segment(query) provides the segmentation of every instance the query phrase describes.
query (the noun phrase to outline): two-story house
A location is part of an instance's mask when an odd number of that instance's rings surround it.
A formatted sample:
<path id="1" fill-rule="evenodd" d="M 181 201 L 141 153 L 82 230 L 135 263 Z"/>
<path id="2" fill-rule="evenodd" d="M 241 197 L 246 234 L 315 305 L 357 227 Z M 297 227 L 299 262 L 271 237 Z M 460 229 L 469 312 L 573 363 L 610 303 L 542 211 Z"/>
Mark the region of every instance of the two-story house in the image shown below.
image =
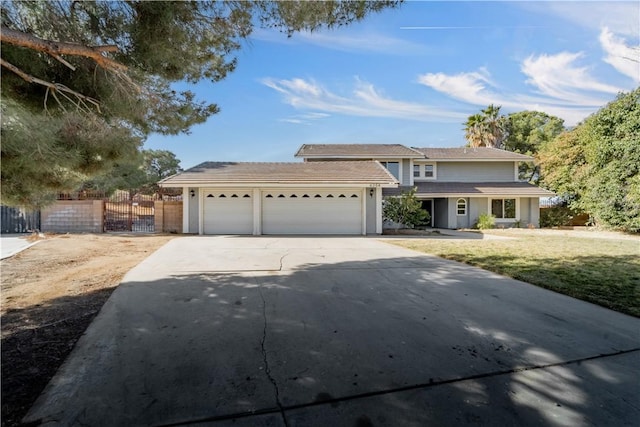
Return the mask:
<path id="1" fill-rule="evenodd" d="M 381 234 L 383 229 L 382 206 L 383 197 L 397 195 L 415 186 L 425 209 L 431 214 L 431 225 L 440 228 L 471 227 L 482 213 L 492 213 L 498 222 L 507 226 L 532 224 L 538 227 L 539 215 L 539 197 L 548 197 L 552 193 L 518 179 L 518 164 L 534 160 L 528 156 L 490 148 L 411 148 L 398 144 L 313 144 L 302 146 L 295 155 L 305 161 L 285 163 L 207 162 L 163 180 L 160 185 L 167 187 L 183 187 L 183 232 L 206 234 Z"/>

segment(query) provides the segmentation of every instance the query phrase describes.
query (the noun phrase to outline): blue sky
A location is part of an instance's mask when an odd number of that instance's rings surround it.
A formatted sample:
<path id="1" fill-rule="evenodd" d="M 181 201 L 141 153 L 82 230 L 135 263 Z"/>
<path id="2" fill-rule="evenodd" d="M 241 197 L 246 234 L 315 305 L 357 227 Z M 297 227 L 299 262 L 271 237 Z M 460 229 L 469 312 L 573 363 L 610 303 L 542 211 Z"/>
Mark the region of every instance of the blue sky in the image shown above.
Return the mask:
<path id="1" fill-rule="evenodd" d="M 189 87 L 201 99 L 218 104 L 222 111 L 203 124 L 193 127 L 191 134 L 169 137 L 151 135 L 144 148 L 171 150 L 181 161 L 184 169 L 205 161 L 297 161 L 293 156 L 302 143 L 397 143 L 419 147 L 457 147 L 465 144 L 463 126 L 468 116 L 491 104 L 501 105 L 503 113 L 536 109 L 563 118 L 567 126 L 573 126 L 614 98 L 619 91 L 628 91 L 640 86 L 640 2 L 405 2 L 400 8 L 369 16 L 363 22 L 335 30 L 296 34 L 289 38 L 277 31 L 257 29 L 238 54 L 238 68 L 223 81 L 215 84 L 205 82 Z"/>

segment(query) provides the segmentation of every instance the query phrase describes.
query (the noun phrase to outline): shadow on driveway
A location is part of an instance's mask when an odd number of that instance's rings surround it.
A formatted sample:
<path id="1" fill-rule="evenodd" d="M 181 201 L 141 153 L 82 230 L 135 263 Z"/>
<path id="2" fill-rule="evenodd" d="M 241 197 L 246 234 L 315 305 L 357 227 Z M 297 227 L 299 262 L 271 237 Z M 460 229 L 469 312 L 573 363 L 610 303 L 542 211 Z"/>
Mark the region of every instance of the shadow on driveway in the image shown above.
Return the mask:
<path id="1" fill-rule="evenodd" d="M 286 252 L 280 259 L 280 268 L 248 271 L 183 271 L 165 275 L 152 269 L 153 262 L 136 268 L 109 299 L 72 354 L 31 411 L 27 419 L 69 425 L 183 425 L 201 422 L 240 425 L 394 426 L 455 425 L 634 425 L 640 418 L 637 396 L 640 360 L 638 334 L 640 320 L 459 263 L 393 248 L 389 256 L 341 262 L 307 262 L 286 270 Z M 211 263 L 220 266 L 219 258 L 234 256 L 227 248 L 216 248 L 201 256 L 211 257 Z"/>

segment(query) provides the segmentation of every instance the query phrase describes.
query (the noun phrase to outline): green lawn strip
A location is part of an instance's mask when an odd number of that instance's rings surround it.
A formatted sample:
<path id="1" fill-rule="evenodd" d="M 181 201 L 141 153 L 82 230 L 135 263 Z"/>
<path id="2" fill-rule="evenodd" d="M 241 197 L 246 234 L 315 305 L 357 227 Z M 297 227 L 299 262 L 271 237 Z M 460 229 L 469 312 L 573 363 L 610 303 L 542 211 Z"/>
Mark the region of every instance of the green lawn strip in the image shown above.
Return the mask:
<path id="1" fill-rule="evenodd" d="M 462 262 L 609 308 L 624 313 L 640 317 L 640 245 L 638 241 L 612 240 L 558 236 L 527 236 L 506 240 L 486 240 L 470 241 L 435 239 L 396 241 L 392 243 L 415 250 L 436 255 L 446 259 Z"/>

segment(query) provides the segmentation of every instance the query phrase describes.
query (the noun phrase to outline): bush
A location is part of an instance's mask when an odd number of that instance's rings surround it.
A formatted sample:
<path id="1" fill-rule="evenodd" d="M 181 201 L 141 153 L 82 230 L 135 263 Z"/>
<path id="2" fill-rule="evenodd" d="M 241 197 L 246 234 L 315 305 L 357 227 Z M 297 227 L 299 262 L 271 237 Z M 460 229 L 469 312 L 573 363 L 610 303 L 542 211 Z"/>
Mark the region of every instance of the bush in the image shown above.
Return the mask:
<path id="1" fill-rule="evenodd" d="M 568 207 L 559 206 L 540 209 L 540 227 L 544 228 L 553 227 L 584 225 L 588 224 L 589 219 L 587 214 L 581 213 Z"/>
<path id="2" fill-rule="evenodd" d="M 495 216 L 491 215 L 487 213 L 484 213 L 479 216 L 477 223 L 477 228 L 481 230 L 487 229 L 491 229 L 495 227 Z"/>
<path id="3" fill-rule="evenodd" d="M 396 223 L 396 230 L 401 226 L 412 228 L 430 221 L 430 217 L 428 212 L 422 209 L 421 202 L 415 197 L 415 188 L 399 196 L 389 197 L 384 200 L 383 207 L 383 218 Z"/>

